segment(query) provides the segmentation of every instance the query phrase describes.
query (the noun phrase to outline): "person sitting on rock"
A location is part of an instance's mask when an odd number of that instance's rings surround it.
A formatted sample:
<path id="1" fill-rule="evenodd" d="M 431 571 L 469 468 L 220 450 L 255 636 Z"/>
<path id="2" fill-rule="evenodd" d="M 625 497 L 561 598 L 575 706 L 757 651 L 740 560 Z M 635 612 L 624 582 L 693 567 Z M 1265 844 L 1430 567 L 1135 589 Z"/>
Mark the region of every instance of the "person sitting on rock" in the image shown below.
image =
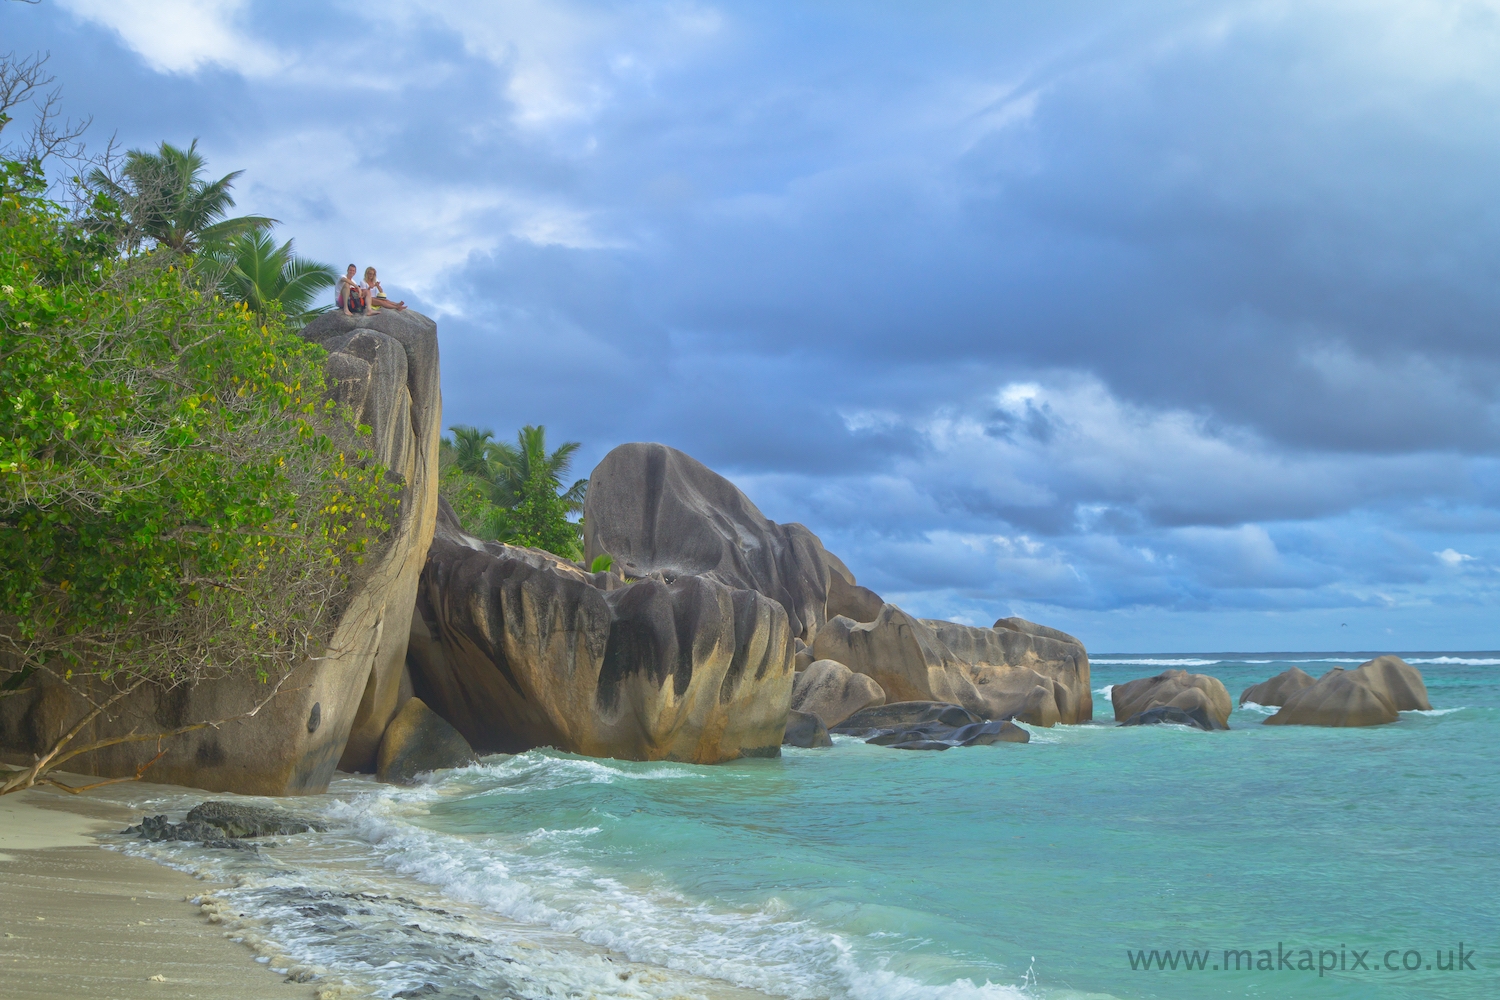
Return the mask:
<path id="1" fill-rule="evenodd" d="M 385 308 L 399 311 L 407 309 L 404 300 L 395 303 L 387 298 L 380 283 L 376 277 L 376 270 L 373 266 L 365 268 L 363 287 L 366 293 L 371 310 Z"/>
<path id="2" fill-rule="evenodd" d="M 356 264 L 348 264 L 347 273 L 339 278 L 336 287 L 336 305 L 346 315 L 365 313 L 367 305 L 367 294 L 365 288 L 355 280 L 357 271 Z"/>

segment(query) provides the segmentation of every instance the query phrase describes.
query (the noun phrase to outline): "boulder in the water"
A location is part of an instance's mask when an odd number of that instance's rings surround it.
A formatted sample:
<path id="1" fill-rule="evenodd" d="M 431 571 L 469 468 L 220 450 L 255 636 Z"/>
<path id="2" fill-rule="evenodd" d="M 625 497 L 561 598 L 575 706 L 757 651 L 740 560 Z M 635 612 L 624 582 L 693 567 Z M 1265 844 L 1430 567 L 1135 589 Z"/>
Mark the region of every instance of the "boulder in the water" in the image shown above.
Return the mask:
<path id="1" fill-rule="evenodd" d="M 1040 726 L 1084 722 L 1092 717 L 1088 658 L 1081 644 L 1062 633 L 1025 623 L 1030 631 L 1015 626 L 1019 620 L 1004 620 L 1006 627 L 978 628 L 945 621 L 916 618 L 894 605 L 886 604 L 872 620 L 862 623 L 843 616 L 832 617 L 812 641 L 813 654 L 820 659 L 832 659 L 874 679 L 889 697 L 901 701 L 940 701 L 960 705 L 983 718 L 1015 718 Z"/>
<path id="2" fill-rule="evenodd" d="M 1158 705 L 1132 716 L 1120 725 L 1125 726 L 1134 726 L 1171 724 L 1187 726 L 1206 731 L 1227 730 L 1228 726 L 1222 723 L 1203 706 L 1186 709 L 1173 705 Z"/>
<path id="3" fill-rule="evenodd" d="M 1399 711 L 1431 709 L 1421 673 L 1398 657 L 1386 654 L 1351 670 L 1335 667 L 1319 678 L 1317 682 L 1292 694 L 1278 712 L 1263 721 L 1271 725 L 1309 725 L 1335 727 L 1352 727 L 1376 725 L 1397 721 Z"/>
<path id="4" fill-rule="evenodd" d="M 186 822 L 203 822 L 219 828 L 226 836 L 234 838 L 249 838 L 273 835 L 293 835 L 306 832 L 326 830 L 326 825 L 319 821 L 278 808 L 224 800 L 208 800 L 191 809 L 186 816 Z"/>
<path id="5" fill-rule="evenodd" d="M 408 783 L 419 773 L 465 766 L 477 759 L 472 747 L 457 729 L 430 709 L 420 698 L 413 697 L 406 702 L 388 726 L 379 746 L 377 761 L 377 778 L 383 782 Z"/>
<path id="6" fill-rule="evenodd" d="M 1316 680 L 1298 667 L 1294 666 L 1263 682 L 1246 688 L 1239 697 L 1239 705 L 1250 703 L 1270 707 L 1281 707 L 1291 695 L 1314 684 Z"/>
<path id="7" fill-rule="evenodd" d="M 1190 674 L 1182 670 L 1168 670 L 1152 677 L 1138 679 L 1111 687 L 1111 696 L 1116 720 L 1121 722 L 1159 705 L 1176 707 L 1188 712 L 1201 708 L 1218 723 L 1215 728 L 1228 728 L 1228 719 L 1232 706 L 1227 689 L 1218 679 L 1203 674 Z"/>
<path id="8" fill-rule="evenodd" d="M 791 696 L 791 709 L 817 715 L 827 727 L 836 726 L 855 713 L 867 708 L 884 704 L 885 693 L 874 680 L 866 675 L 855 673 L 843 664 L 830 660 L 817 660 L 794 678 Z"/>
<path id="9" fill-rule="evenodd" d="M 786 727 L 782 745 L 804 748 L 818 748 L 833 746 L 827 729 L 818 715 L 792 710 L 788 710 Z"/>
<path id="10" fill-rule="evenodd" d="M 1030 732 L 1008 720 L 985 721 L 959 706 L 930 702 L 906 702 L 866 709 L 854 715 L 832 731 L 861 737 L 868 743 L 899 749 L 941 750 L 959 746 L 981 746 L 1002 742 L 1029 743 Z"/>
<path id="11" fill-rule="evenodd" d="M 870 730 L 910 728 L 933 722 L 955 729 L 962 726 L 985 721 L 962 707 L 954 704 L 926 701 L 906 701 L 871 707 L 855 713 L 830 729 L 835 732 L 858 735 Z"/>

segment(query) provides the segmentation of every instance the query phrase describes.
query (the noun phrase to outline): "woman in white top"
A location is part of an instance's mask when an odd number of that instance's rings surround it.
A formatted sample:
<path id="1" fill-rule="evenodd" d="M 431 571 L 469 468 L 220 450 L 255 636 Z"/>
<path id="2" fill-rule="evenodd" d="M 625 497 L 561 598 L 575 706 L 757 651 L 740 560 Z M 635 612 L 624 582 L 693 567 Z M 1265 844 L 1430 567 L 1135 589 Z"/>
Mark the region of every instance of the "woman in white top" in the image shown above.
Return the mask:
<path id="1" fill-rule="evenodd" d="M 403 300 L 399 302 L 393 302 L 386 297 L 382 287 L 376 276 L 376 269 L 372 266 L 365 269 L 362 287 L 365 291 L 368 304 L 371 309 L 385 308 L 400 311 L 407 308 Z"/>

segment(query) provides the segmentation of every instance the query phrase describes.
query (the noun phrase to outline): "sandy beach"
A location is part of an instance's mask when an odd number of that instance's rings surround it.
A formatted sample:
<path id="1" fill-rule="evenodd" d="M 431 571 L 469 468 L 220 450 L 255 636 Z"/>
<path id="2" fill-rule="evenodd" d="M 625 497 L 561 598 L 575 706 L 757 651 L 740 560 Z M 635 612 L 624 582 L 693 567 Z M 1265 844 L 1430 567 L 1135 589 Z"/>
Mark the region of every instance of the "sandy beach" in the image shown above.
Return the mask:
<path id="1" fill-rule="evenodd" d="M 111 802 L 44 789 L 20 792 L 0 798 L 0 979 L 8 1000 L 60 1000 L 84 997 L 129 999 L 167 996 L 231 1000 L 301 1000 L 318 996 L 314 986 L 289 982 L 256 961 L 250 949 L 228 938 L 190 900 L 216 886 L 149 861 L 101 848 L 93 835 L 117 830 L 139 819 Z"/>

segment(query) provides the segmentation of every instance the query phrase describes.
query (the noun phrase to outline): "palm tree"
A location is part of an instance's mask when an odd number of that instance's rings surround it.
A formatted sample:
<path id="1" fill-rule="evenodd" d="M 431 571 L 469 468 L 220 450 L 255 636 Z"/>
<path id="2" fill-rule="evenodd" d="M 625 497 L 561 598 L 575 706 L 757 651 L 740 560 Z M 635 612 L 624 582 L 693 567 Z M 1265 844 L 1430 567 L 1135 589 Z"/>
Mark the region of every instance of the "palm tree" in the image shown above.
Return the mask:
<path id="1" fill-rule="evenodd" d="M 581 446 L 580 442 L 565 442 L 549 454 L 546 449 L 545 426 L 527 425 L 518 432 L 516 447 L 497 443 L 492 448 L 491 460 L 498 466 L 494 479 L 496 487 L 496 501 L 500 506 L 513 507 L 521 499 L 524 487 L 535 471 L 541 472 L 563 498 L 570 512 L 581 512 L 587 485 L 587 479 L 579 479 L 564 491 L 563 481 L 570 471 L 574 455 Z"/>
<path id="2" fill-rule="evenodd" d="M 456 425 L 450 428 L 454 435 L 451 444 L 454 465 L 462 472 L 481 479 L 488 483 L 493 483 L 496 470 L 491 456 L 496 444 L 492 440 L 494 432 L 488 429 L 483 430 L 467 425 Z"/>
<path id="3" fill-rule="evenodd" d="M 234 237 L 219 255 L 227 269 L 220 285 L 228 298 L 243 302 L 256 313 L 262 315 L 274 304 L 279 305 L 287 319 L 297 323 L 305 323 L 315 316 L 332 308 L 329 304 L 313 309 L 311 303 L 316 293 L 336 283 L 337 273 L 331 266 L 296 255 L 291 239 L 278 247 L 268 229 L 260 229 Z"/>
<path id="4" fill-rule="evenodd" d="M 96 167 L 89 176 L 89 185 L 112 200 L 128 222 L 128 231 L 119 235 L 130 250 L 146 239 L 179 252 L 188 253 L 229 243 L 230 239 L 268 227 L 277 220 L 262 216 L 228 216 L 228 210 L 236 204 L 229 191 L 240 170 L 210 182 L 201 176 L 207 163 L 196 150 L 197 138 L 184 150 L 164 141 L 156 152 L 130 150 L 125 158 L 119 181 Z"/>

